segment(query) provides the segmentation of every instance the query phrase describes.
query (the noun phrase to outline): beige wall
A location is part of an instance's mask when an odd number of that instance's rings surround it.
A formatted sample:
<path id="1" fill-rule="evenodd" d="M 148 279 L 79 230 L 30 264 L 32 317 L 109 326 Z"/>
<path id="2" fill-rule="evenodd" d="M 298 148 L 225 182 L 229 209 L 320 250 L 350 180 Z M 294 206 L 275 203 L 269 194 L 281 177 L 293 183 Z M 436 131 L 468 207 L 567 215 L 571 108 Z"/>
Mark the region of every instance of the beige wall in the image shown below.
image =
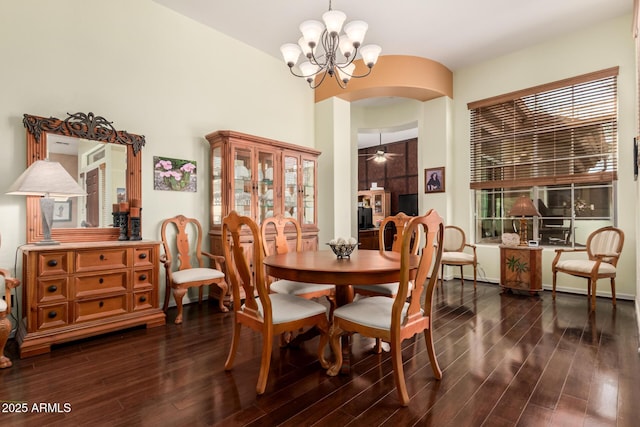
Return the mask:
<path id="1" fill-rule="evenodd" d="M 208 145 L 203 135 L 218 129 L 230 129 L 307 146 L 314 146 L 314 120 L 313 93 L 302 79 L 293 78 L 280 60 L 266 55 L 149 0 L 41 0 L 15 1 L 1 0 L 0 5 L 0 37 L 2 97 L 0 104 L 0 149 L 3 165 L 0 181 L 0 232 L 2 239 L 0 267 L 13 267 L 16 248 L 25 243 L 25 199 L 18 196 L 8 196 L 3 193 L 26 167 L 25 132 L 22 122 L 23 113 L 64 118 L 67 112 L 93 112 L 114 122 L 116 128 L 145 135 L 147 143 L 143 151 L 143 238 L 158 239 L 161 219 L 180 213 L 198 218 L 208 229 Z M 153 155 L 196 160 L 198 169 L 198 193 L 157 191 L 153 189 Z"/>

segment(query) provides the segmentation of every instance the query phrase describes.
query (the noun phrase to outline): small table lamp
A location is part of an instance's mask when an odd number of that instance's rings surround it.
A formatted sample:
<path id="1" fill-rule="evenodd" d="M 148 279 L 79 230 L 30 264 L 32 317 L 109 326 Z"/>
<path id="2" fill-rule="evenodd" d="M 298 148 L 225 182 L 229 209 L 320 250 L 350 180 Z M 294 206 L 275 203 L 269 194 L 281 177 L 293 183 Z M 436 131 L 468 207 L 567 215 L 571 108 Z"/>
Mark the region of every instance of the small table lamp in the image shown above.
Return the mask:
<path id="1" fill-rule="evenodd" d="M 62 166 L 60 163 L 47 160 L 37 160 L 28 167 L 11 186 L 6 194 L 13 195 L 42 196 L 40 199 L 40 207 L 42 219 L 43 233 L 43 239 L 36 245 L 54 245 L 60 243 L 51 239 L 51 227 L 53 219 L 54 200 L 51 196 L 68 198 L 66 197 L 82 196 L 87 195 L 85 191 Z"/>
<path id="2" fill-rule="evenodd" d="M 520 239 L 519 246 L 527 246 L 527 221 L 526 217 L 540 216 L 540 214 L 528 196 L 522 194 L 518 199 L 508 214 L 510 216 L 520 216 L 520 222 L 519 233 Z"/>

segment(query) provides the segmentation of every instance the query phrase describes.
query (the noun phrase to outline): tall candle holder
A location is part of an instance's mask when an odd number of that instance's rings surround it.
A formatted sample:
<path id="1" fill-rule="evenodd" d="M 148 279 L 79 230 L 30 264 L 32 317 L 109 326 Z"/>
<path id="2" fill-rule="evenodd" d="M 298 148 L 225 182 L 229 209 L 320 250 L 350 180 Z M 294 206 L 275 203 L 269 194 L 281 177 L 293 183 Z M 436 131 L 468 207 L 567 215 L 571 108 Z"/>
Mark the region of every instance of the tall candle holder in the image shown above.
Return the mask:
<path id="1" fill-rule="evenodd" d="M 119 216 L 118 223 L 120 230 L 119 236 L 118 240 L 121 241 L 128 240 L 128 212 L 119 212 L 118 214 Z"/>
<path id="2" fill-rule="evenodd" d="M 141 208 L 132 208 L 130 214 L 131 214 L 130 219 L 131 224 L 130 235 L 130 239 L 135 241 L 142 240 L 141 233 Z M 138 216 L 133 216 L 135 214 Z"/>

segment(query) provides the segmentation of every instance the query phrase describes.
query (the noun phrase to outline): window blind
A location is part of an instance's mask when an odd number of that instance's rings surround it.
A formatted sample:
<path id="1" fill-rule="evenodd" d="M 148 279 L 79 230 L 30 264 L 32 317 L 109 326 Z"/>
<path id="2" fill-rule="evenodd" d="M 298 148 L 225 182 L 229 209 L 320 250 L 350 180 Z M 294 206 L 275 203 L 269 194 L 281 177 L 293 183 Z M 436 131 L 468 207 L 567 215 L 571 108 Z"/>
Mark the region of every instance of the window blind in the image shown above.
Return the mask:
<path id="1" fill-rule="evenodd" d="M 609 182 L 617 179 L 617 83 L 618 67 L 608 69 L 468 104 L 471 115 L 470 154 L 471 158 L 470 187 L 474 189 L 527 187 L 537 185 Z"/>

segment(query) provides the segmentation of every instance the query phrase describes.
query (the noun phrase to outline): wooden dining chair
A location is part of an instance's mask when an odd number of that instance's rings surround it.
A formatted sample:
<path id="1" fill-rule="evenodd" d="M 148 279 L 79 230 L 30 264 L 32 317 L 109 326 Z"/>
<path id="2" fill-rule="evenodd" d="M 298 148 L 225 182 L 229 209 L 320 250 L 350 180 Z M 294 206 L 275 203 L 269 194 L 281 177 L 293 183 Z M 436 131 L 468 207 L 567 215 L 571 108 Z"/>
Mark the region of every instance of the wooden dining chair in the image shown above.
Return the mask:
<path id="1" fill-rule="evenodd" d="M 392 236 L 392 241 L 390 247 L 392 252 L 401 252 L 402 239 L 406 226 L 413 217 L 400 212 L 397 215 L 384 218 L 379 227 L 379 250 L 383 253 L 388 245 L 387 236 Z M 353 286 L 355 293 L 368 296 L 382 296 L 395 297 L 398 291 L 399 284 L 397 282 L 378 285 L 361 285 Z M 415 234 L 411 243 L 411 252 L 416 255 L 420 245 L 420 234 Z M 390 227 L 395 229 L 392 234 L 386 232 Z"/>
<path id="2" fill-rule="evenodd" d="M 263 266 L 262 238 L 258 225 L 249 217 L 239 215 L 234 210 L 223 219 L 222 232 L 224 247 L 224 256 L 226 260 L 233 294 L 233 305 L 234 317 L 232 342 L 225 365 L 227 371 L 232 369 L 237 350 L 240 343 L 241 327 L 245 326 L 263 335 L 261 362 L 256 389 L 258 394 L 263 394 L 265 390 L 269 371 L 274 337 L 285 332 L 307 327 L 316 327 L 321 334 L 317 353 L 322 368 L 330 366 L 324 356 L 324 349 L 328 340 L 329 323 L 326 307 L 317 302 L 288 294 L 278 294 L 269 292 Z M 254 243 L 250 252 L 248 261 L 240 241 L 243 229 L 249 229 Z M 258 295 L 254 298 L 246 298 L 243 305 L 240 299 L 240 291 L 241 287 L 246 295 Z M 252 272 L 251 264 L 255 267 Z"/>
<path id="3" fill-rule="evenodd" d="M 442 255 L 444 227 L 442 219 L 433 208 L 424 215 L 413 218 L 405 228 L 402 238 L 399 288 L 395 298 L 379 296 L 358 299 L 335 310 L 330 340 L 331 347 L 336 357 L 336 363 L 326 372 L 332 376 L 338 375 L 342 364 L 342 354 L 339 337 L 352 331 L 368 337 L 379 338 L 390 344 L 395 383 L 401 404 L 407 407 L 409 398 L 404 377 L 401 342 L 420 332 L 424 333 L 427 350 L 434 376 L 438 380 L 442 378 L 442 372 L 437 361 L 433 342 L 432 327 L 433 323 L 432 312 L 433 291 L 437 282 L 437 274 Z M 418 233 L 424 236 L 426 243 L 420 254 L 420 259 L 414 280 L 411 280 L 411 257 L 413 257 L 411 246 L 413 235 Z M 426 292 L 423 305 L 420 300 L 426 283 Z M 407 301 L 409 293 L 413 296 Z"/>
<path id="4" fill-rule="evenodd" d="M 199 221 L 194 218 L 188 218 L 182 215 L 164 220 L 161 227 L 161 237 L 164 251 L 159 260 L 164 264 L 166 280 L 165 297 L 163 309 L 166 313 L 169 302 L 169 291 L 172 289 L 178 312 L 175 320 L 175 324 L 181 324 L 183 317 L 183 298 L 189 288 L 194 287 L 199 287 L 199 302 L 202 302 L 203 292 L 202 286 L 209 286 L 209 298 L 216 297 L 221 311 L 228 312 L 228 308 L 224 304 L 228 289 L 223 268 L 224 257 L 215 255 L 202 251 L 202 238 L 203 232 Z M 205 266 L 203 255 L 207 257 L 214 263 L 215 269 Z"/>
<path id="5" fill-rule="evenodd" d="M 302 231 L 298 222 L 293 218 L 280 214 L 266 219 L 261 223 L 261 236 L 263 244 L 264 255 L 268 256 L 272 254 L 281 254 L 290 252 L 290 247 L 285 230 L 288 225 L 294 228 L 295 232 L 295 238 L 292 250 L 298 252 L 302 251 Z M 335 307 L 335 286 L 331 285 L 307 283 L 289 280 L 283 280 L 276 278 L 269 286 L 270 291 L 274 293 L 294 295 L 300 297 L 308 299 L 322 297 L 326 297 L 329 301 L 332 308 Z M 271 233 L 275 230 L 275 234 Z"/>
<path id="6" fill-rule="evenodd" d="M 443 285 L 444 277 L 444 269 L 445 265 L 460 266 L 460 274 L 461 284 L 464 285 L 463 266 L 468 265 L 473 266 L 474 282 L 474 289 L 477 289 L 477 262 L 476 245 L 467 243 L 464 230 L 457 226 L 449 225 L 445 227 L 443 243 L 443 250 L 441 266 L 441 285 Z"/>
<path id="7" fill-rule="evenodd" d="M 591 311 L 596 309 L 596 288 L 597 280 L 603 278 L 609 278 L 611 283 L 612 303 L 616 307 L 615 282 L 618 261 L 624 244 L 624 232 L 619 228 L 608 226 L 597 229 L 590 234 L 584 248 L 577 248 L 555 249 L 556 255 L 552 263 L 553 281 L 552 296 L 555 300 L 557 272 L 563 273 L 587 279 L 587 293 L 591 301 Z M 572 253 L 586 253 L 588 259 L 561 259 L 562 255 Z"/>
<path id="8" fill-rule="evenodd" d="M 10 320 L 7 316 L 11 314 L 11 291 L 20 285 L 19 279 L 12 278 L 8 270 L 2 269 L 0 267 L 0 287 L 4 287 L 4 299 L 0 298 L 0 368 L 7 368 L 12 366 L 12 363 L 10 359 L 4 355 L 4 350 L 12 329 L 12 324 Z"/>

